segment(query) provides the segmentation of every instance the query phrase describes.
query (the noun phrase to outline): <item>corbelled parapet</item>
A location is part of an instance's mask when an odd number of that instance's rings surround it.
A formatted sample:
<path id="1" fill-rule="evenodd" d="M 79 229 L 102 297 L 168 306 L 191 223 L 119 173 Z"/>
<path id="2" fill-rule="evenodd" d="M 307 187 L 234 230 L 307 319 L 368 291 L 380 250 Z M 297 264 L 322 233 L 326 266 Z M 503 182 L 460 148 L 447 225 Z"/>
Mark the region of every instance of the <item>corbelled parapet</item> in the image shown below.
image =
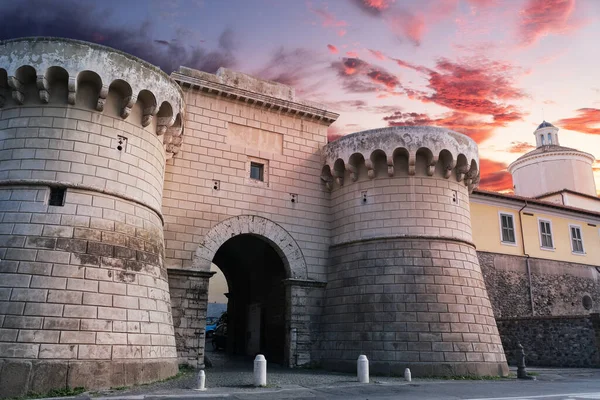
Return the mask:
<path id="1" fill-rule="evenodd" d="M 0 397 L 22 396 L 29 392 L 45 393 L 52 389 L 71 387 L 105 388 L 143 383 L 166 378 L 177 373 L 178 364 L 164 251 L 163 215 L 161 211 L 166 160 L 178 151 L 182 139 L 184 99 L 179 86 L 156 67 L 134 57 L 102 46 L 70 40 L 50 38 L 34 38 L 0 42 L 0 150 L 0 332 Z"/>
<path id="2" fill-rule="evenodd" d="M 359 171 L 364 171 L 370 179 L 384 175 L 391 177 L 404 175 L 413 176 L 420 174 L 433 176 L 436 171 L 447 179 L 453 177 L 458 181 L 464 182 L 471 192 L 479 184 L 478 151 L 476 143 L 466 136 L 446 129 L 426 126 L 417 126 L 413 127 L 397 127 L 369 130 L 348 135 L 330 143 L 324 148 L 323 155 L 324 166 L 322 176 L 329 190 L 333 189 L 334 180 L 338 186 L 344 185 L 344 177 L 347 171 L 352 182 L 359 180 Z M 417 158 L 422 168 L 417 171 Z"/>
<path id="3" fill-rule="evenodd" d="M 407 366 L 418 376 L 473 375 L 505 375 L 508 371 L 500 339 L 472 240 L 468 193 L 477 185 L 479 178 L 477 145 L 466 136 L 446 129 L 420 126 L 386 128 L 351 134 L 328 144 L 323 151 L 324 166 L 321 178 L 331 191 L 331 243 L 323 321 L 322 362 L 328 368 L 352 370 L 359 355 L 366 354 L 373 370 L 382 373 L 401 374 Z"/>
<path id="4" fill-rule="evenodd" d="M 165 149 L 169 157 L 178 152 L 181 145 L 182 138 L 184 102 L 180 87 L 158 68 L 142 60 L 125 53 L 101 45 L 61 38 L 40 38 L 36 37 L 11 40 L 0 42 L 0 108 L 5 108 L 15 105 L 62 103 L 74 106 L 80 104 L 99 112 L 104 112 L 109 98 L 114 93 L 115 112 L 124 120 L 136 119 L 133 123 L 146 127 L 152 125 L 152 131 L 157 135 L 163 135 Z M 135 104 L 139 104 L 140 112 L 134 117 L 130 117 Z"/>

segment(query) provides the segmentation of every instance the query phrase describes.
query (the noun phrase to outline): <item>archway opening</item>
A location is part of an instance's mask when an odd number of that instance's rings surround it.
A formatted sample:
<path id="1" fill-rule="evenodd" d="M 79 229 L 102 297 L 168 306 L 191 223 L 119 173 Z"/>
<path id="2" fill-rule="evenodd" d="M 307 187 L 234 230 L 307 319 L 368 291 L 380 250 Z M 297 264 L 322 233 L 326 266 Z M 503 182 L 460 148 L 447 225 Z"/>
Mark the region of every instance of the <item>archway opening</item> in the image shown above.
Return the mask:
<path id="1" fill-rule="evenodd" d="M 214 346 L 216 342 L 227 354 L 252 357 L 263 353 L 270 363 L 284 364 L 286 351 L 286 292 L 284 281 L 287 277 L 284 261 L 270 243 L 259 236 L 250 234 L 240 234 L 226 241 L 216 253 L 212 261 L 223 273 L 227 282 L 227 323 L 226 334 L 223 338 L 223 329 L 217 330 L 208 346 Z"/>

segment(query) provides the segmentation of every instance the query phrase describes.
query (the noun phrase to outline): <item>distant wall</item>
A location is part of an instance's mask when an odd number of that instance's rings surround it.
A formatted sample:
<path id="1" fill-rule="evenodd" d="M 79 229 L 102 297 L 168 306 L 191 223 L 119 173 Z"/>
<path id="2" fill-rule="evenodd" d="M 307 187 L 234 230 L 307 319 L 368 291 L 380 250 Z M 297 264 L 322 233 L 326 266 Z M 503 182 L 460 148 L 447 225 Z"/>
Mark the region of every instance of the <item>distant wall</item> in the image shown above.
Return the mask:
<path id="1" fill-rule="evenodd" d="M 585 315 L 600 312 L 600 274 L 594 266 L 534 258 L 529 259 L 531 275 L 531 284 L 527 272 L 526 257 L 508 255 L 478 251 L 477 254 L 496 319 L 531 316 L 562 316 Z M 588 296 L 591 300 L 591 308 L 587 309 L 584 305 L 584 296 Z M 532 296 L 534 311 L 532 315 L 531 300 Z"/>
<path id="2" fill-rule="evenodd" d="M 517 342 L 523 345 L 526 356 L 526 365 L 531 366 L 564 367 L 600 367 L 600 350 L 598 346 L 598 342 L 600 331 L 600 317 L 598 313 L 587 316 L 518 318 L 510 319 L 497 319 L 497 324 L 509 365 L 515 365 L 518 360 Z"/>

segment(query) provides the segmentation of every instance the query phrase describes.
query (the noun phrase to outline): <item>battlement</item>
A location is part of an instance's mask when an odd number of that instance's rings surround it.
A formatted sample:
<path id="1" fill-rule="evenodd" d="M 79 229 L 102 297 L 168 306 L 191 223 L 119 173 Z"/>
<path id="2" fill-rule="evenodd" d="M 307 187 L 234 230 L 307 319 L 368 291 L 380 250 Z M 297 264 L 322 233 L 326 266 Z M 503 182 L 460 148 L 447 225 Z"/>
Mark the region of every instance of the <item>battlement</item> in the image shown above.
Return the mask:
<path id="1" fill-rule="evenodd" d="M 90 109 L 123 119 L 145 128 L 149 127 L 158 135 L 163 135 L 163 143 L 168 158 L 179 152 L 182 140 L 184 103 L 181 88 L 159 69 L 140 59 L 107 47 L 80 41 L 58 38 L 26 38 L 0 42 L 0 108 L 7 108 L 30 105 L 61 104 Z"/>
<path id="2" fill-rule="evenodd" d="M 412 127 L 393 127 L 363 131 L 348 135 L 330 143 L 323 148 L 322 157 L 324 165 L 321 177 L 329 190 L 334 189 L 334 184 L 339 187 L 344 185 L 344 178 L 347 171 L 353 183 L 366 174 L 370 180 L 381 176 L 391 177 L 405 175 L 409 176 L 420 175 L 432 176 L 437 173 L 447 180 L 454 174 L 458 181 L 463 181 L 470 191 L 477 187 L 479 180 L 479 161 L 477 144 L 467 136 L 446 129 L 426 126 L 414 126 Z"/>

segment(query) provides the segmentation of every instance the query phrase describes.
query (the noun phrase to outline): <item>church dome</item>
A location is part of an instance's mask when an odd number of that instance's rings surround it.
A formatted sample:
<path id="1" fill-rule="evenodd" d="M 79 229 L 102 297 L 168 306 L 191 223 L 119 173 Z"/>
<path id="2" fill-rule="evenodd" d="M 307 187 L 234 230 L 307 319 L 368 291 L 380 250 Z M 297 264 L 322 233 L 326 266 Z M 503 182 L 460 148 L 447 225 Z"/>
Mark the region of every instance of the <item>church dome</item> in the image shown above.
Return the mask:
<path id="1" fill-rule="evenodd" d="M 548 122 L 547 122 L 544 120 L 537 128 L 536 130 L 539 129 L 547 127 L 553 127 L 555 126 Z"/>

